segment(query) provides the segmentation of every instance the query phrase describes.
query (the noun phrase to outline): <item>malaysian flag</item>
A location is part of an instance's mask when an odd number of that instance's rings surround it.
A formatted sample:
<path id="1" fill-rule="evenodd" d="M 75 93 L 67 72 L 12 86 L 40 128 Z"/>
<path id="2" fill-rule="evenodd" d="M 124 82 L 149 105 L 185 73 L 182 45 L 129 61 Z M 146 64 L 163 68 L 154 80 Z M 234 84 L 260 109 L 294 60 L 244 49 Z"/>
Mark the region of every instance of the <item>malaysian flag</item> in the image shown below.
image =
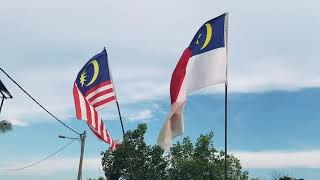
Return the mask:
<path id="1" fill-rule="evenodd" d="M 108 132 L 105 128 L 104 124 L 98 112 L 97 111 L 105 107 L 109 103 L 116 101 L 116 98 L 109 69 L 107 54 L 105 48 L 102 52 L 96 55 L 87 62 L 83 67 L 78 74 L 76 79 L 74 83 L 73 92 L 74 99 L 77 119 L 81 120 L 85 120 L 90 128 L 99 139 L 111 145 L 111 149 L 114 150 L 116 147 L 117 143 L 113 140 Z"/>

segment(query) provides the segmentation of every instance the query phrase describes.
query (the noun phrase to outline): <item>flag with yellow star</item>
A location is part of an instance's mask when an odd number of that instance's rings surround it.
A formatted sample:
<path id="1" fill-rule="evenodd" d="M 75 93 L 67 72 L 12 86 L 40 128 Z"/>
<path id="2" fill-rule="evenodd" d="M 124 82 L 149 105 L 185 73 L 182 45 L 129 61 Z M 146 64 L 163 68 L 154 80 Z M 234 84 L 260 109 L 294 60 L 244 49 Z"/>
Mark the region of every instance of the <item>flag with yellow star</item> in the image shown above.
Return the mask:
<path id="1" fill-rule="evenodd" d="M 112 81 L 108 63 L 108 57 L 105 48 L 102 52 L 96 55 L 89 60 L 83 67 L 78 74 L 76 79 L 74 83 L 73 92 L 74 99 L 77 119 L 87 121 L 87 124 L 100 140 L 104 141 L 111 145 L 112 150 L 116 147 L 116 143 L 112 139 L 110 135 L 106 129 L 98 111 L 103 108 L 108 104 L 112 102 L 116 101 L 116 97 Z"/>

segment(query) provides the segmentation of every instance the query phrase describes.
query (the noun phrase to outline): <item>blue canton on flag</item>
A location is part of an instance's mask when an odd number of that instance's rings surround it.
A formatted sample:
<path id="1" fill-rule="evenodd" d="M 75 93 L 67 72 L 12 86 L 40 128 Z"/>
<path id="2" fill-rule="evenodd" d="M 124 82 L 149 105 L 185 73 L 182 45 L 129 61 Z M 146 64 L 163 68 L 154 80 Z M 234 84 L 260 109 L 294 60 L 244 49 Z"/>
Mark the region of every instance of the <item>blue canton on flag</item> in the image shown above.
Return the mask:
<path id="1" fill-rule="evenodd" d="M 203 25 L 200 28 L 194 37 L 189 46 L 189 48 L 191 51 L 193 56 L 215 49 L 223 47 L 225 47 L 225 21 L 226 13 L 208 21 Z"/>
<path id="2" fill-rule="evenodd" d="M 118 144 L 111 137 L 109 133 L 105 128 L 104 124 L 98 112 L 101 109 L 107 105 L 107 104 L 116 100 L 116 98 L 109 69 L 108 62 L 107 53 L 105 49 L 102 52 L 96 55 L 87 62 L 83 67 L 78 74 L 76 79 L 74 83 L 73 92 L 74 99 L 77 119 L 85 120 L 90 128 L 99 139 L 106 142 L 111 145 L 111 149 L 114 150 Z"/>
<path id="3" fill-rule="evenodd" d="M 81 93 L 87 98 L 89 102 L 95 109 L 99 110 L 103 108 L 106 104 L 115 100 L 115 95 L 109 69 L 107 53 L 105 49 L 102 52 L 96 55 L 88 61 L 80 71 L 75 82 Z"/>

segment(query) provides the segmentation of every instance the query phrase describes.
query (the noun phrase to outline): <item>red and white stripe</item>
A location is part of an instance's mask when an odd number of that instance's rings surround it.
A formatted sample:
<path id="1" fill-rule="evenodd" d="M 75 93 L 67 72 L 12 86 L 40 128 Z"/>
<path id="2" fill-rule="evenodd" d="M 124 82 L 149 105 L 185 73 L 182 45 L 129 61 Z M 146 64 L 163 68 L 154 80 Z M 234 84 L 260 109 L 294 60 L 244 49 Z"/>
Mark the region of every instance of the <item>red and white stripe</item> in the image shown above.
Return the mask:
<path id="1" fill-rule="evenodd" d="M 185 50 L 176 67 L 172 75 L 170 86 L 171 108 L 168 116 L 162 128 L 158 137 L 158 145 L 163 149 L 167 149 L 169 148 L 173 138 L 183 134 L 184 130 L 183 111 L 184 106 L 186 102 L 187 95 L 199 89 L 212 85 L 224 82 L 227 80 L 227 67 L 226 48 L 222 47 L 203 53 L 193 56 L 192 51 L 188 48 Z"/>
<path id="2" fill-rule="evenodd" d="M 99 110 L 103 108 L 109 103 L 114 102 L 116 99 L 114 90 L 113 85 L 111 80 L 100 83 L 99 85 L 98 85 L 92 88 L 88 91 L 86 92 L 85 97 L 93 107 L 97 110 Z"/>
<path id="3" fill-rule="evenodd" d="M 77 119 L 81 120 L 85 120 L 90 128 L 95 134 L 99 139 L 111 145 L 111 150 L 115 150 L 117 143 L 111 137 L 109 133 L 105 128 L 104 124 L 99 114 L 93 105 L 89 103 L 90 98 L 94 99 L 91 102 L 98 98 L 98 95 L 97 97 L 93 97 L 100 93 L 98 92 L 97 91 L 102 88 L 100 88 L 88 94 L 89 98 L 89 100 L 82 95 L 82 94 L 79 90 L 76 83 L 74 83 L 73 92 L 74 99 Z M 90 95 L 94 92 L 97 92 L 96 94 L 92 95 Z M 103 92 L 103 89 L 102 91 L 99 92 Z"/>

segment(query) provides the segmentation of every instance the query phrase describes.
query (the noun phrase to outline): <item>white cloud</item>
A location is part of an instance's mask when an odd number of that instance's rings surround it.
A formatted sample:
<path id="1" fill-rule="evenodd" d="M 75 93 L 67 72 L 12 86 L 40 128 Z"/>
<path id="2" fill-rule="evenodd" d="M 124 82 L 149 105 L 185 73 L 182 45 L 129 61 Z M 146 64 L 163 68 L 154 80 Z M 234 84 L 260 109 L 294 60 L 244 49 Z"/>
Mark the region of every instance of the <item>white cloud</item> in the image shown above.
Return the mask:
<path id="1" fill-rule="evenodd" d="M 143 101 L 150 101 L 163 98 L 169 98 L 169 89 L 171 74 L 182 53 L 201 24 L 207 20 L 226 11 L 230 12 L 229 67 L 229 92 L 261 92 L 273 90 L 294 90 L 309 87 L 320 87 L 320 74 L 317 45 L 320 37 L 316 34 L 320 29 L 320 23 L 312 19 L 319 19 L 320 15 L 317 10 L 318 3 L 310 1 L 301 4 L 289 1 L 277 1 L 259 2 L 245 0 L 240 3 L 236 1 L 231 3 L 222 1 L 217 2 L 205 1 L 206 7 L 201 3 L 195 3 L 191 1 L 171 1 L 167 0 L 155 2 L 145 0 L 122 3 L 114 1 L 64 1 L 60 0 L 49 2 L 34 0 L 26 2 L 13 0 L 3 2 L 0 7 L 0 27 L 3 31 L 0 35 L 2 53 L 0 54 L 1 66 L 28 90 L 31 94 L 51 111 L 63 119 L 74 116 L 74 105 L 71 91 L 74 79 L 79 70 L 86 61 L 106 45 L 108 51 L 110 64 L 119 100 L 122 106 Z M 13 85 L 9 85 L 9 90 L 13 91 L 14 99 L 6 102 L 1 116 L 7 119 L 20 119 L 13 122 L 19 125 L 21 121 L 26 125 L 48 119 L 48 116 L 44 113 L 22 94 Z M 203 91 L 209 93 L 222 92 L 223 88 L 215 86 Z M 4 76 L 0 75 L 1 80 L 6 80 L 5 84 L 10 84 Z M 291 8 L 286 8 L 289 2 Z M 253 8 L 248 9 L 246 4 Z"/>
<path id="2" fill-rule="evenodd" d="M 56 71 L 38 70 L 31 72 L 27 75 L 23 72 L 12 73 L 8 71 L 7 72 L 14 75 L 13 78 L 38 101 L 51 112 L 59 118 L 64 121 L 74 117 L 74 105 L 72 93 L 72 88 L 75 76 L 80 67 L 71 67 L 73 68 L 68 67 L 61 67 L 58 74 Z M 165 83 L 161 82 L 161 68 L 155 69 L 152 67 L 147 68 L 146 73 L 140 70 L 134 71 L 131 74 L 125 73 L 130 70 L 127 66 L 114 73 L 115 86 L 121 109 L 126 111 L 122 111 L 123 117 L 130 119 L 136 117 L 139 110 L 131 110 L 130 106 L 134 103 L 143 101 L 154 100 L 163 98 L 168 90 L 168 86 L 164 85 Z M 27 126 L 33 123 L 55 122 L 50 115 L 49 115 L 36 104 L 3 74 L 0 74 L 1 79 L 5 84 L 13 96 L 14 98 L 5 101 L 1 115 L 1 119 L 6 119 L 18 126 Z M 118 114 L 115 103 L 112 103 L 102 111 L 102 116 L 104 120 L 113 120 L 118 119 Z M 155 80 L 161 83 L 155 84 L 158 87 L 154 87 L 154 80 Z M 140 120 L 147 120 L 140 115 Z"/>
<path id="3" fill-rule="evenodd" d="M 296 167 L 311 168 L 320 168 L 320 150 L 311 150 L 307 151 L 267 151 L 255 152 L 235 151 L 230 153 L 234 154 L 241 161 L 241 165 L 245 168 L 292 168 Z"/>
<path id="4" fill-rule="evenodd" d="M 116 87 L 118 97 L 120 102 L 125 104 L 138 102 L 159 99 L 168 96 L 169 88 L 169 84 L 171 73 L 167 68 L 161 67 L 155 67 L 158 65 L 147 65 L 142 68 L 130 68 L 137 65 L 131 64 L 126 65 L 128 66 L 118 67 L 114 67 L 118 70 L 115 72 L 113 72 L 113 75 Z"/>
<path id="5" fill-rule="evenodd" d="M 68 72 L 67 68 L 58 73 L 55 71 L 40 70 L 32 71 L 26 74 L 22 72 L 18 72 L 12 73 L 7 71 L 15 80 L 41 104 L 60 119 L 65 120 L 71 116 L 70 111 L 73 107 L 72 90 L 72 81 L 73 77 L 72 72 Z M 1 73 L 0 77 L 2 81 L 7 87 L 14 98 L 5 100 L 1 114 L 1 118 L 9 120 L 15 125 L 21 125 L 25 126 L 31 123 L 46 122 L 53 118 L 42 109 L 25 94 L 12 82 L 5 76 Z"/>
<path id="6" fill-rule="evenodd" d="M 7 119 L 7 121 L 11 122 L 13 125 L 20 126 L 24 127 L 30 125 L 25 121 L 17 119 Z"/>
<path id="7" fill-rule="evenodd" d="M 270 168 L 274 169 L 283 168 L 294 168 L 298 167 L 309 168 L 320 168 L 320 150 L 310 150 L 306 151 L 262 151 L 258 152 L 236 151 L 230 152 L 233 154 L 240 160 L 243 168 L 262 168 L 266 169 Z M 76 172 L 78 167 L 79 159 L 77 158 L 63 158 L 59 157 L 50 159 L 38 165 L 19 171 L 6 171 L 2 169 L 16 168 L 25 166 L 34 160 L 22 160 L 17 161 L 13 160 L 9 163 L 0 162 L 0 174 L 15 175 L 50 175 L 66 171 L 71 171 Z M 86 171 L 98 171 L 101 167 L 101 158 L 84 158 L 83 169 Z"/>
<path id="8" fill-rule="evenodd" d="M 56 174 L 62 172 L 68 171 L 77 172 L 79 163 L 79 158 L 56 158 L 54 159 L 50 159 L 32 167 L 17 171 L 8 171 L 3 169 L 14 169 L 22 167 L 29 165 L 32 160 L 16 161 L 10 161 L 12 162 L 6 164 L 4 163 L 0 163 L 0 174 L 5 175 L 24 175 L 28 176 L 28 175 L 32 176 L 37 175 L 37 176 L 50 175 Z M 83 163 L 83 170 L 86 171 L 97 171 L 102 168 L 101 163 L 101 158 L 84 158 Z"/>
<path id="9" fill-rule="evenodd" d="M 151 110 L 147 109 L 139 111 L 137 113 L 131 114 L 128 116 L 128 120 L 131 121 L 145 121 L 151 119 L 153 116 L 153 112 Z"/>

